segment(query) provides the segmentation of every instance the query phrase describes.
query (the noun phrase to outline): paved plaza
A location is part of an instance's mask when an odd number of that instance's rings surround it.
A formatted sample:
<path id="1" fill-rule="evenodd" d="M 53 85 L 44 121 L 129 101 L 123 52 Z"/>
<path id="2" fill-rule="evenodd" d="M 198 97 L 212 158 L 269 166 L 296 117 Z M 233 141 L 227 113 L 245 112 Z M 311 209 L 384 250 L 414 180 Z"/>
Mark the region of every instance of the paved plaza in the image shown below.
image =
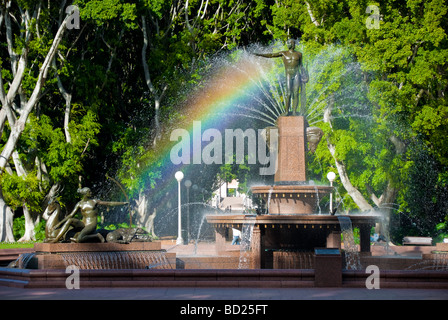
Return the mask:
<path id="1" fill-rule="evenodd" d="M 362 288 L 191 288 L 187 287 L 183 288 L 98 288 L 75 289 L 55 288 L 26 289 L 7 287 L 0 287 L 0 300 L 227 300 L 231 301 L 242 300 L 448 300 L 448 289 L 374 289 L 370 290 Z"/>

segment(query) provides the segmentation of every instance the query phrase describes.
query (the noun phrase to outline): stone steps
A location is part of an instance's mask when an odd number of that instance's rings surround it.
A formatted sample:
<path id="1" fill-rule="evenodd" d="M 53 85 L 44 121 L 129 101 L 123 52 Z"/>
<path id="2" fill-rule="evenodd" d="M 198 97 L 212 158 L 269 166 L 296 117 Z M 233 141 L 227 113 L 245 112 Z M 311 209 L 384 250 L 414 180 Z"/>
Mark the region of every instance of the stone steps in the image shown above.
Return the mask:
<path id="1" fill-rule="evenodd" d="M 283 269 L 279 270 L 226 270 L 222 269 L 214 270 L 133 270 L 126 269 L 122 270 L 80 270 L 80 288 L 105 287 L 235 287 L 280 288 L 294 288 L 315 287 L 315 275 L 314 270 Z M 432 271 L 388 270 L 380 272 L 380 288 L 415 288 L 448 289 L 448 271 Z M 0 286 L 5 286 L 25 288 L 65 288 L 65 282 L 69 274 L 62 270 L 36 270 L 0 268 Z M 342 287 L 354 287 L 365 288 L 367 276 L 371 275 L 359 270 L 355 271 L 342 271 Z"/>

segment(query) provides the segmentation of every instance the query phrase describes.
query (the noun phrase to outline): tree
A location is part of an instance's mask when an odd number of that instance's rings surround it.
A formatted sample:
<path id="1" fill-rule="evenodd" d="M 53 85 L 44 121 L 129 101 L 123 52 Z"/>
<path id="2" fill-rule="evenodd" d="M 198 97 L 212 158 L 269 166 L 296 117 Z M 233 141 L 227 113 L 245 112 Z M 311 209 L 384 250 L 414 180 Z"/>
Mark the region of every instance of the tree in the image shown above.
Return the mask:
<path id="1" fill-rule="evenodd" d="M 55 33 L 50 32 L 51 28 L 45 28 L 47 22 L 43 12 L 42 1 L 34 5 L 26 3 L 12 4 L 10 0 L 1 5 L 1 21 L 5 23 L 6 33 L 5 32 L 8 56 L 4 56 L 10 61 L 10 72 L 2 72 L 0 92 L 0 98 L 2 105 L 0 116 L 0 127 L 7 138 L 6 142 L 3 146 L 0 157 L 0 170 L 3 174 L 3 185 L 5 181 L 5 174 L 11 175 L 12 168 L 5 171 L 11 156 L 14 164 L 15 174 L 23 179 L 23 182 L 29 181 L 28 173 L 19 154 L 18 147 L 19 140 L 26 127 L 30 115 L 36 107 L 42 95 L 42 91 L 45 85 L 52 62 L 65 32 L 67 22 L 71 15 L 72 11 L 63 19 Z M 23 210 L 25 216 L 26 230 L 23 240 L 33 239 L 34 223 L 26 200 L 21 197 Z M 10 220 L 11 210 L 3 205 L 0 217 L 5 221 Z M 5 133 L 5 124 L 7 120 L 10 131 Z M 10 86 L 5 87 L 4 74 Z M 50 39 L 49 46 L 45 47 L 44 42 Z M 34 67 L 36 61 L 40 61 L 38 68 Z M 19 24 L 13 27 L 13 21 Z M 24 28 L 24 32 L 21 32 L 20 28 Z M 16 31 L 17 36 L 13 37 Z M 35 61 L 30 61 L 32 57 Z M 6 232 L 7 236 L 11 232 Z M 7 240 L 11 240 L 9 235 Z M 28 67 L 27 75 L 25 72 Z"/>

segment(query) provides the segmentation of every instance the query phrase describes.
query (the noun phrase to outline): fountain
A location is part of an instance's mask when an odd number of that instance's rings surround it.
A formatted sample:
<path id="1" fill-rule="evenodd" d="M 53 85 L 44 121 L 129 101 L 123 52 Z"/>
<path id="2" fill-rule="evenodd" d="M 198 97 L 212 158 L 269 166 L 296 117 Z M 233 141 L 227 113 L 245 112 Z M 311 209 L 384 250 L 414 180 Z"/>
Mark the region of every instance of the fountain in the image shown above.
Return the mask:
<path id="1" fill-rule="evenodd" d="M 333 186 L 315 185 L 306 179 L 306 154 L 308 149 L 314 150 L 323 134 L 319 128 L 308 126 L 306 116 L 306 97 L 304 93 L 308 77 L 308 72 L 302 65 L 300 52 L 294 51 L 294 42 L 288 41 L 289 50 L 271 54 L 255 54 L 267 58 L 282 57 L 285 65 L 287 86 L 286 95 L 286 112 L 277 118 L 276 125 L 278 132 L 278 144 L 275 150 L 269 150 L 277 153 L 276 171 L 273 185 L 252 186 L 252 193 L 260 198 L 265 202 L 268 212 L 257 216 L 231 215 L 207 216 L 207 221 L 215 227 L 217 246 L 221 246 L 225 238 L 226 229 L 230 227 L 242 228 L 250 222 L 253 226 L 253 231 L 251 247 L 252 255 L 252 263 L 251 268 L 274 268 L 278 265 L 288 264 L 281 260 L 293 258 L 294 254 L 301 255 L 305 252 L 311 252 L 316 248 L 341 248 L 341 229 L 338 217 L 331 213 L 321 214 L 319 200 L 333 191 Z M 372 215 L 367 216 L 357 215 L 347 217 L 355 227 L 359 227 L 361 236 L 360 243 L 361 252 L 370 253 L 370 230 L 379 217 Z M 299 97 L 300 92 L 300 113 L 296 113 Z M 289 251 L 288 255 L 284 254 L 285 249 Z"/>
<path id="2" fill-rule="evenodd" d="M 277 171 L 275 175 L 275 181 L 273 185 L 259 186 L 252 187 L 252 192 L 266 202 L 269 212 L 257 216 L 233 215 L 207 215 L 207 221 L 215 227 L 217 245 L 225 239 L 226 228 L 236 227 L 240 229 L 249 222 L 253 223 L 252 250 L 252 268 L 275 268 L 274 261 L 280 265 L 288 264 L 280 260 L 294 257 L 294 251 L 299 255 L 303 252 L 311 252 L 316 248 L 341 248 L 341 228 L 338 216 L 333 215 L 329 212 L 325 214 L 318 214 L 319 200 L 332 191 L 333 187 L 310 184 L 306 179 L 306 120 L 304 116 L 281 116 L 278 120 L 279 137 Z M 373 215 L 352 215 L 347 217 L 355 227 L 360 228 L 360 248 L 362 253 L 370 253 L 370 229 L 380 217 Z M 279 253 L 285 250 L 289 250 L 290 254 Z"/>

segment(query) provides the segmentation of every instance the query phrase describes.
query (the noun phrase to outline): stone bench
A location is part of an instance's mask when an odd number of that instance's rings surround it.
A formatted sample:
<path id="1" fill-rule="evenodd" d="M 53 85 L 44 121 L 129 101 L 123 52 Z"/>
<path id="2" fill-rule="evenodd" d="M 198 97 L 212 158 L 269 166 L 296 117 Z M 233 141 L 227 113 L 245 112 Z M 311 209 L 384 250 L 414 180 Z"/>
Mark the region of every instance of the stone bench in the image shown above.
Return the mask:
<path id="1" fill-rule="evenodd" d="M 430 237 L 415 237 L 407 236 L 403 238 L 403 245 L 424 245 L 431 246 L 432 244 L 432 238 Z"/>

